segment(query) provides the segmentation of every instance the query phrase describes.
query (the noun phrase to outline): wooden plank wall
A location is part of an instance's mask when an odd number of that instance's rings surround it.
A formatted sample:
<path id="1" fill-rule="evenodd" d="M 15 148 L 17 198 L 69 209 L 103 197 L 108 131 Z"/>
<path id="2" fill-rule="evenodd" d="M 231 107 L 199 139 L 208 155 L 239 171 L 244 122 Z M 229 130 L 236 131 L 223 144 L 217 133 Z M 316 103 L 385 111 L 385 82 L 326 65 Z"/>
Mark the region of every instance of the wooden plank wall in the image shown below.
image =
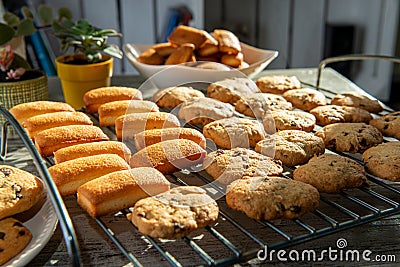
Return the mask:
<path id="1" fill-rule="evenodd" d="M 355 26 L 355 49 L 353 53 L 395 55 L 395 49 L 398 25 L 399 0 L 351 0 L 251 0 L 247 1 L 245 6 L 241 0 L 205 0 L 205 26 L 208 32 L 218 27 L 224 27 L 237 32 L 242 41 L 261 48 L 279 51 L 279 57 L 267 68 L 276 68 L 317 67 L 324 55 L 325 25 L 330 24 L 349 24 Z M 390 93 L 391 76 L 393 64 L 381 61 L 366 61 L 361 63 L 355 63 L 356 69 L 351 79 L 373 95 L 384 101 L 388 100 Z"/>

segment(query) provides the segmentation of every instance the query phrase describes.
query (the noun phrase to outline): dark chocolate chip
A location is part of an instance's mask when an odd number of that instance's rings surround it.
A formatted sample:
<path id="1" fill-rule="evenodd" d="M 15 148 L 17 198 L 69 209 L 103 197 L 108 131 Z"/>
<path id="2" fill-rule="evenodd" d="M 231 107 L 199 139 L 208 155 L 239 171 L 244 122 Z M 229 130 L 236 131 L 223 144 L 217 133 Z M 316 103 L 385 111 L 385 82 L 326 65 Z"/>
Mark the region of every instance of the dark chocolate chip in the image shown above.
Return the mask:
<path id="1" fill-rule="evenodd" d="M 178 223 L 174 223 L 174 229 L 177 230 L 183 230 L 186 228 Z"/>
<path id="2" fill-rule="evenodd" d="M 301 207 L 299 206 L 291 206 L 290 209 L 290 211 L 296 213 L 300 213 L 301 211 Z"/>
<path id="3" fill-rule="evenodd" d="M 19 231 L 18 235 L 19 233 L 19 236 L 24 236 L 26 232 L 24 231 L 26 230 L 23 230 Z"/>
<path id="4" fill-rule="evenodd" d="M 19 226 L 17 227 L 23 227 L 23 226 L 20 222 L 15 222 L 13 225 L 13 227 Z"/>
<path id="5" fill-rule="evenodd" d="M 2 172 L 7 176 L 9 176 L 11 173 L 11 169 L 4 167 L 0 169 L 1 173 Z"/>
<path id="6" fill-rule="evenodd" d="M 0 232 L 0 239 L 3 240 L 4 240 L 5 234 L 4 232 Z"/>

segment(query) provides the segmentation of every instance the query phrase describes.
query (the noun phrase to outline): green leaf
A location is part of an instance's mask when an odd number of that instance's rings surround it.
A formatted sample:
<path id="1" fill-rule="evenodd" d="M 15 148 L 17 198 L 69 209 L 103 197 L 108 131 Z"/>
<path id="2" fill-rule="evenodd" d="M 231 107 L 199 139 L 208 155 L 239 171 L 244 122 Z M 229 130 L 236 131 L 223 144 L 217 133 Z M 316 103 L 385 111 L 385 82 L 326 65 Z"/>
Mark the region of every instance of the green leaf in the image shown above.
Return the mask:
<path id="1" fill-rule="evenodd" d="M 15 31 L 9 26 L 3 23 L 0 23 L 0 33 L 1 31 L 0 38 L 0 45 L 2 45 L 10 41 L 15 35 Z"/>
<path id="2" fill-rule="evenodd" d="M 39 17 L 44 25 L 50 25 L 53 19 L 53 12 L 51 7 L 47 5 L 39 5 L 38 9 L 38 13 Z"/>
<path id="3" fill-rule="evenodd" d="M 17 35 L 20 36 L 25 36 L 33 34 L 35 31 L 36 33 L 36 27 L 35 29 L 34 23 L 32 19 L 23 19 L 17 29 Z"/>
<path id="4" fill-rule="evenodd" d="M 65 7 L 61 7 L 58 11 L 58 19 L 60 20 L 64 18 L 68 20 L 71 20 L 73 16 L 72 17 L 72 12 L 70 11 L 71 10 Z"/>
<path id="5" fill-rule="evenodd" d="M 103 50 L 104 52 L 105 53 L 109 55 L 117 58 L 122 59 L 123 55 L 122 51 L 116 46 L 115 45 L 111 45 L 107 47 Z"/>
<path id="6" fill-rule="evenodd" d="M 29 18 L 33 20 L 33 15 L 29 8 L 26 6 L 25 6 L 21 8 L 21 11 L 24 17 L 25 18 Z"/>
<path id="7" fill-rule="evenodd" d="M 31 67 L 27 61 L 19 55 L 18 54 L 14 54 L 14 58 L 13 62 L 10 67 L 10 68 L 14 69 L 18 68 L 31 69 Z"/>
<path id="8" fill-rule="evenodd" d="M 3 14 L 3 18 L 7 25 L 8 25 L 13 28 L 15 28 L 19 25 L 20 21 L 20 18 L 14 14 L 10 12 L 7 12 Z"/>

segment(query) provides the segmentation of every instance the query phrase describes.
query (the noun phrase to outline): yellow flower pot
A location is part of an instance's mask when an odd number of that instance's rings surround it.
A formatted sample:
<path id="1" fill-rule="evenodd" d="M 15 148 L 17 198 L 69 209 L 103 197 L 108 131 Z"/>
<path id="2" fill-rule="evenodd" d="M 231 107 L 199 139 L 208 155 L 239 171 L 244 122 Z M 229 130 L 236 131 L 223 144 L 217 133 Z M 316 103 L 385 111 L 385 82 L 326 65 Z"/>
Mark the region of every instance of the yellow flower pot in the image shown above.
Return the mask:
<path id="1" fill-rule="evenodd" d="M 105 55 L 106 60 L 98 63 L 88 64 L 80 64 L 82 65 L 68 63 L 73 58 L 81 58 L 85 55 L 78 55 L 77 54 L 61 56 L 56 59 L 56 64 L 58 75 L 61 81 L 64 96 L 66 103 L 70 104 L 74 108 L 78 110 L 85 106 L 83 101 L 83 97 L 86 92 L 92 89 L 106 86 L 110 86 L 110 82 L 113 71 L 113 58 Z"/>

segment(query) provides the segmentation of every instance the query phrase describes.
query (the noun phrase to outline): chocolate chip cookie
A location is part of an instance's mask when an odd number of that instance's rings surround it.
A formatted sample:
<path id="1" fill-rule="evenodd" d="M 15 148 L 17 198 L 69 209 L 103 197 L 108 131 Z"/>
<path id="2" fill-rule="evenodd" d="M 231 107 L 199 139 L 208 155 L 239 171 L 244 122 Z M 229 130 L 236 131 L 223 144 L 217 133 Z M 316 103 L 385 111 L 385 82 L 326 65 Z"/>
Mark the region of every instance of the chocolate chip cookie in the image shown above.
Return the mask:
<path id="1" fill-rule="evenodd" d="M 0 165 L 0 219 L 28 210 L 40 199 L 43 189 L 43 184 L 37 177 L 27 172 L 17 168 L 6 165 Z"/>
<path id="2" fill-rule="evenodd" d="M 283 97 L 288 101 L 292 103 L 293 106 L 302 110 L 309 111 L 314 108 L 320 106 L 326 105 L 326 98 L 323 93 L 317 90 L 310 88 L 303 88 L 299 89 L 296 89 L 290 90 L 284 93 L 283 92 Z"/>
<path id="3" fill-rule="evenodd" d="M 28 245 L 32 238 L 32 234 L 27 228 L 23 226 L 21 222 L 13 218 L 8 218 L 0 220 L 0 265 L 5 263 L 18 254 Z"/>
<path id="4" fill-rule="evenodd" d="M 136 203 L 132 212 L 128 217 L 139 230 L 143 234 L 148 235 L 154 238 L 162 238 L 171 239 L 180 238 L 191 233 L 197 229 L 202 228 L 217 221 L 219 209 L 216 202 L 208 195 L 204 189 L 194 186 L 179 186 L 158 195 L 140 200 Z"/>
<path id="5" fill-rule="evenodd" d="M 242 98 L 236 102 L 235 109 L 239 112 L 247 116 L 259 118 L 263 117 L 266 111 L 281 110 L 292 110 L 292 104 L 284 99 L 281 95 L 277 95 L 265 93 L 257 93 L 255 94 L 249 95 Z"/>
<path id="6" fill-rule="evenodd" d="M 322 126 L 334 123 L 345 122 L 363 122 L 368 123 L 372 118 L 371 114 L 367 111 L 356 107 L 352 107 L 332 105 L 328 105 L 324 106 L 320 106 L 310 110 L 310 113 L 314 115 L 317 120 L 317 124 Z"/>
<path id="7" fill-rule="evenodd" d="M 178 117 L 184 120 L 189 123 L 196 124 L 200 124 L 204 125 L 213 121 L 225 118 L 231 118 L 234 114 L 234 107 L 227 103 L 222 102 L 218 100 L 206 97 L 197 97 L 193 99 L 186 101 L 181 105 L 178 113 Z"/>
<path id="8" fill-rule="evenodd" d="M 368 186 L 368 182 L 365 171 L 362 165 L 353 160 L 343 156 L 332 154 L 325 154 L 313 158 L 306 164 L 298 167 L 293 173 L 293 179 L 307 183 L 317 188 L 320 193 L 339 193 L 344 190 L 364 186 Z"/>
<path id="9" fill-rule="evenodd" d="M 400 181 L 400 142 L 388 142 L 371 148 L 367 150 L 362 154 L 362 158 L 364 162 L 366 170 L 372 174 L 383 179 L 397 182 Z"/>
<path id="10" fill-rule="evenodd" d="M 301 111 L 291 111 L 284 110 L 280 111 L 272 111 L 271 114 L 266 114 L 263 118 L 263 125 L 266 132 L 272 134 L 276 131 L 283 130 L 300 130 L 310 132 L 314 129 L 316 122 L 316 118 L 312 114 Z"/>
<path id="11" fill-rule="evenodd" d="M 294 76 L 274 75 L 270 75 L 272 76 L 263 76 L 256 80 L 256 84 L 261 91 L 261 92 L 266 93 L 281 94 L 289 90 L 294 89 L 300 89 L 301 87 L 300 81 Z"/>
<path id="12" fill-rule="evenodd" d="M 378 113 L 382 111 L 383 111 L 383 107 L 378 100 L 374 100 L 364 95 L 362 95 L 350 92 L 335 95 L 331 102 L 332 105 L 347 106 L 360 108 L 368 111 L 372 113 Z"/>
<path id="13" fill-rule="evenodd" d="M 396 111 L 388 114 L 376 119 L 372 119 L 369 124 L 377 128 L 383 135 L 396 138 L 396 139 L 400 140 L 400 111 Z"/>
<path id="14" fill-rule="evenodd" d="M 208 154 L 203 162 L 203 166 L 208 174 L 209 174 L 216 180 L 224 184 L 228 184 L 235 180 L 240 179 L 245 176 L 247 177 L 264 176 L 281 176 L 283 169 L 282 164 L 279 160 L 275 160 L 270 157 L 264 156 L 252 150 L 244 148 L 234 148 L 229 150 L 225 150 L 219 149 Z"/>
<path id="15" fill-rule="evenodd" d="M 269 136 L 265 139 L 258 142 L 255 148 L 255 151 L 265 155 L 273 157 L 276 159 L 281 161 L 284 165 L 291 166 L 299 165 L 308 162 L 309 159 L 316 155 L 324 154 L 325 148 L 324 141 L 319 137 L 318 137 L 313 134 L 298 130 L 283 130 Z"/>
<path id="16" fill-rule="evenodd" d="M 156 103 L 159 107 L 174 108 L 178 106 L 182 103 L 188 100 L 191 100 L 196 97 L 205 97 L 202 92 L 191 87 L 179 86 L 174 87 L 162 88 L 155 93 L 152 98 L 152 101 Z"/>
<path id="17" fill-rule="evenodd" d="M 235 104 L 240 98 L 249 95 L 260 92 L 260 91 L 253 81 L 247 78 L 230 78 L 232 79 L 227 79 L 220 81 L 215 82 L 209 85 L 207 89 L 207 96 L 214 99 L 227 103 Z"/>
<path id="18" fill-rule="evenodd" d="M 383 142 L 383 137 L 379 130 L 372 126 L 364 123 L 336 123 L 325 126 L 321 129 L 316 132 L 315 135 L 321 137 L 324 141 L 326 148 L 341 152 L 360 153 L 371 147 L 379 144 Z"/>
<path id="19" fill-rule="evenodd" d="M 248 217 L 259 220 L 288 219 L 297 218 L 305 214 L 314 210 L 318 207 L 320 197 L 317 189 L 310 185 L 305 183 L 280 177 L 257 177 L 237 180 L 228 185 L 226 199 L 228 206 L 235 210 L 244 212 Z"/>
<path id="20" fill-rule="evenodd" d="M 262 124 L 256 120 L 245 119 L 243 118 L 232 117 L 232 118 L 223 119 L 212 122 L 204 126 L 203 131 L 203 135 L 208 138 L 214 141 L 216 145 L 223 148 L 246 147 L 255 147 L 256 143 L 263 139 L 265 137 L 265 133 Z"/>

